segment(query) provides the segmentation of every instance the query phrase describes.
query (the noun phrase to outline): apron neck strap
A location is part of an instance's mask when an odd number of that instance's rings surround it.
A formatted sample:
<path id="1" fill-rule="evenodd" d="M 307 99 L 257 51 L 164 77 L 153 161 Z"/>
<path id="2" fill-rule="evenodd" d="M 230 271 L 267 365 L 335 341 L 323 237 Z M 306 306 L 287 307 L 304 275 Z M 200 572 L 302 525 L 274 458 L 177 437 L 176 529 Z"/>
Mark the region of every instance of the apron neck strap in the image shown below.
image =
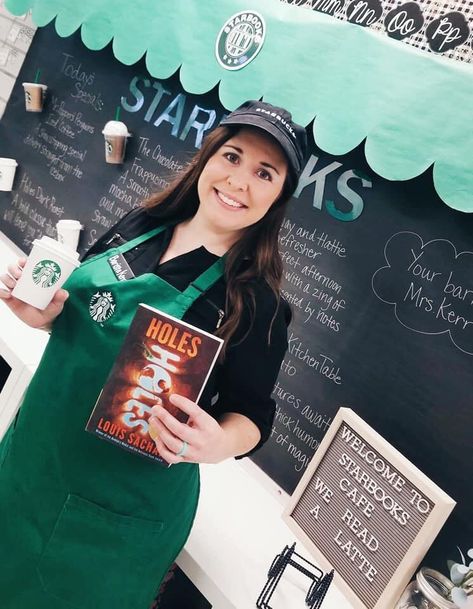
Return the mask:
<path id="1" fill-rule="evenodd" d="M 187 299 L 194 301 L 214 285 L 218 279 L 224 275 L 226 254 L 217 260 L 205 271 L 190 284 L 182 294 Z M 117 250 L 122 254 L 130 250 L 165 230 L 171 224 L 167 223 L 153 229 L 145 233 L 118 247 Z"/>
<path id="2" fill-rule="evenodd" d="M 122 254 L 130 250 L 165 230 L 170 224 L 164 224 L 145 233 L 133 239 L 118 247 L 117 250 Z"/>
<path id="3" fill-rule="evenodd" d="M 186 299 L 190 298 L 193 302 L 213 286 L 216 282 L 219 279 L 224 275 L 226 256 L 226 254 L 214 262 L 215 263 L 205 271 L 186 288 L 182 294 Z"/>

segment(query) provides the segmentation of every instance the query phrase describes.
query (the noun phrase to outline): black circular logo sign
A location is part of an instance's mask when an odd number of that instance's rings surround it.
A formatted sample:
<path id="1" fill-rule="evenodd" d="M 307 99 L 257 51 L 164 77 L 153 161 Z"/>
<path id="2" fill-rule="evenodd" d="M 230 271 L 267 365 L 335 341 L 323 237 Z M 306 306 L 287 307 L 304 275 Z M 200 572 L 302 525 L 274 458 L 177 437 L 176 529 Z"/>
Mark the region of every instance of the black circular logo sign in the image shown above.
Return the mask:
<path id="1" fill-rule="evenodd" d="M 238 70 L 249 64 L 257 55 L 261 49 L 265 38 L 265 23 L 262 16 L 254 11 L 240 11 L 228 19 L 221 29 L 217 37 L 215 49 L 216 57 L 220 65 L 228 70 Z"/>

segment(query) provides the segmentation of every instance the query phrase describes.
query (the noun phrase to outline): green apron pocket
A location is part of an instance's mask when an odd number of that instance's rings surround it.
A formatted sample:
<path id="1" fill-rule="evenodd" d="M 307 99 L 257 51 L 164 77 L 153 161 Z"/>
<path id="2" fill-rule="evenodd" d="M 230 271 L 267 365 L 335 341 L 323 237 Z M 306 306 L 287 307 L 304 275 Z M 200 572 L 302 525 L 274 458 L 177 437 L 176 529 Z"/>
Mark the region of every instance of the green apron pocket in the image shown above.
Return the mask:
<path id="1" fill-rule="evenodd" d="M 164 524 L 114 513 L 75 495 L 69 495 L 56 522 L 53 532 L 40 559 L 37 569 L 44 590 L 49 594 L 81 609 L 137 609 L 147 602 L 157 585 L 156 576 L 159 571 L 159 540 Z"/>

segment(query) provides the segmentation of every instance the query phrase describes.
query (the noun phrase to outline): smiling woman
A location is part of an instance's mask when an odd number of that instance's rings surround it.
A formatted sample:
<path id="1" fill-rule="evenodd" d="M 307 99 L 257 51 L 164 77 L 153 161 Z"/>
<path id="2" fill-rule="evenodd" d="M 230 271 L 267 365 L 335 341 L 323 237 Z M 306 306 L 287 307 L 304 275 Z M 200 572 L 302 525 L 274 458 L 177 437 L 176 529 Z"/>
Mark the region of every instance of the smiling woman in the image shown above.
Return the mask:
<path id="1" fill-rule="evenodd" d="M 208 161 L 198 181 L 198 193 L 200 204 L 193 221 L 207 224 L 227 242 L 223 244 L 226 250 L 240 237 L 243 230 L 262 219 L 268 210 L 281 194 L 287 174 L 287 162 L 282 150 L 272 137 L 254 128 L 244 127 L 224 144 Z"/>
<path id="2" fill-rule="evenodd" d="M 47 349 L 26 395 L 19 416 L 0 445 L 0 518 L 2 529 L 0 586 L 3 609 L 64 609 L 73 606 L 79 609 L 143 609 L 149 607 L 161 580 L 185 542 L 193 522 L 199 496 L 199 463 L 217 463 L 227 458 L 244 456 L 260 447 L 270 434 L 276 406 L 271 394 L 287 345 L 288 307 L 279 294 L 283 266 L 278 249 L 278 232 L 303 164 L 306 146 L 305 129 L 293 123 L 289 112 L 264 102 L 252 101 L 233 112 L 205 140 L 200 150 L 174 183 L 123 218 L 94 245 L 83 262 L 43 312 L 14 298 L 11 293 L 22 273 L 25 259 L 12 266 L 0 278 L 7 288 L 0 296 L 15 314 L 27 324 L 52 330 Z M 139 303 L 145 303 L 224 339 L 224 350 L 198 404 L 177 393 L 170 396 L 171 403 L 189 416 L 184 424 L 159 404 L 153 407 L 146 439 L 172 467 L 165 469 L 84 432 L 85 426 Z M 57 380 L 58 362 L 64 362 L 60 384 Z M 107 308 L 107 315 L 98 315 L 97 303 Z"/>
<path id="3" fill-rule="evenodd" d="M 305 129 L 293 122 L 289 111 L 264 102 L 248 101 L 222 120 L 219 127 L 207 136 L 201 149 L 178 179 L 164 191 L 149 198 L 145 205 L 155 217 L 165 221 L 176 218 L 183 219 L 175 227 L 170 244 L 160 260 L 161 264 L 200 245 L 215 255 L 225 255 L 226 302 L 225 321 L 218 333 L 226 341 L 223 351 L 225 355 L 228 341 L 237 330 L 246 303 L 254 303 L 254 282 L 262 281 L 274 296 L 272 324 L 279 310 L 279 292 L 283 268 L 278 246 L 278 235 L 288 202 L 297 185 L 297 180 L 303 168 L 307 145 Z M 225 219 L 226 225 L 215 227 L 216 218 Z M 251 197 L 251 207 L 240 200 Z M 249 191 L 250 177 L 252 186 L 250 195 L 240 193 Z M 211 178 L 215 168 L 224 168 Z M 250 310 L 250 316 L 254 317 L 255 311 Z M 243 207 L 234 208 L 235 202 Z M 270 335 L 269 330 L 267 340 L 269 345 Z"/>

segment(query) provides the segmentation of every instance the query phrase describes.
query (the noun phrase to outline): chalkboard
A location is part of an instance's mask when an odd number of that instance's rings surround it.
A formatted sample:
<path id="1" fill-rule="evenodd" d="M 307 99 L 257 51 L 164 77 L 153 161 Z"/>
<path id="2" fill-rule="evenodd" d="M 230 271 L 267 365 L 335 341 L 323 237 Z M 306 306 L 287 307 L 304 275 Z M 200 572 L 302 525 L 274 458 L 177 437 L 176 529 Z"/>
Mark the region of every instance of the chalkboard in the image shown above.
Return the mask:
<path id="1" fill-rule="evenodd" d="M 449 209 L 434 192 L 430 170 L 416 180 L 395 183 L 380 178 L 366 164 L 362 146 L 343 157 L 329 156 L 312 143 L 309 157 L 279 238 L 285 265 L 284 294 L 293 307 L 294 319 L 289 334 L 289 347 L 273 394 L 278 406 L 270 440 L 252 459 L 284 490 L 292 492 L 340 406 L 351 408 L 459 503 L 431 550 L 430 565 L 444 568 L 445 560 L 456 556 L 456 545 L 471 543 L 473 532 L 471 521 L 473 490 L 464 480 L 472 459 L 473 441 L 470 420 L 473 379 L 473 305 L 468 290 L 473 290 L 473 217 Z M 98 53 L 85 49 L 78 34 L 61 40 L 50 25 L 37 31 L 0 125 L 0 155 L 15 157 L 19 164 L 12 193 L 0 193 L 1 230 L 27 252 L 33 239 L 44 234 L 54 236 L 55 223 L 61 218 L 78 218 L 84 226 L 79 249 L 83 253 L 102 233 L 151 191 L 161 189 L 194 153 L 204 134 L 216 125 L 225 112 L 215 90 L 201 97 L 183 91 L 176 76 L 161 82 L 148 74 L 144 61 L 129 67 L 115 61 L 110 46 Z M 131 133 L 123 166 L 105 164 L 102 126 L 114 116 L 117 105 Z M 42 81 L 49 86 L 46 110 L 40 114 L 25 113 L 21 82 L 32 80 L 39 67 Z"/>
<path id="2" fill-rule="evenodd" d="M 187 94 L 181 89 L 177 76 L 166 81 L 158 81 L 150 76 L 143 62 L 133 66 L 125 66 L 116 61 L 110 48 L 100 52 L 88 52 L 77 35 L 64 39 L 58 37 L 52 25 L 38 30 L 14 88 L 0 126 L 2 155 L 18 158 L 19 167 L 15 179 L 13 196 L 2 193 L 2 230 L 21 248 L 29 252 L 32 240 L 44 234 L 55 238 L 55 225 L 59 219 L 79 219 L 85 227 L 79 245 L 79 252 L 84 253 L 101 234 L 152 192 L 163 188 L 194 154 L 205 133 L 218 124 L 224 112 L 216 94 L 208 94 L 204 98 Z M 105 164 L 104 137 L 101 132 L 106 122 L 115 118 L 117 106 L 132 135 L 128 141 L 124 165 Z M 38 67 L 41 71 L 41 79 L 48 87 L 45 110 L 39 114 L 25 112 L 22 82 L 33 81 Z"/>
<path id="3" fill-rule="evenodd" d="M 255 456 L 255 461 L 291 493 L 339 406 L 349 406 L 459 503 L 432 548 L 429 562 L 444 570 L 445 560 L 457 552 L 454 546 L 471 542 L 473 531 L 469 516 L 473 506 L 472 486 L 465 484 L 466 464 L 473 454 L 473 434 L 470 423 L 472 406 L 473 360 L 473 290 L 473 217 L 450 210 L 434 192 L 430 171 L 410 182 L 394 183 L 378 178 L 364 163 L 361 149 L 337 159 L 316 152 L 311 156 L 312 176 L 318 172 L 314 185 L 303 186 L 311 178 L 301 179 L 301 194 L 295 202 L 280 234 L 280 244 L 286 263 L 284 291 L 294 304 L 295 319 L 290 331 L 289 347 L 275 390 L 277 410 L 271 443 Z M 361 214 L 351 220 L 339 210 Z"/>

